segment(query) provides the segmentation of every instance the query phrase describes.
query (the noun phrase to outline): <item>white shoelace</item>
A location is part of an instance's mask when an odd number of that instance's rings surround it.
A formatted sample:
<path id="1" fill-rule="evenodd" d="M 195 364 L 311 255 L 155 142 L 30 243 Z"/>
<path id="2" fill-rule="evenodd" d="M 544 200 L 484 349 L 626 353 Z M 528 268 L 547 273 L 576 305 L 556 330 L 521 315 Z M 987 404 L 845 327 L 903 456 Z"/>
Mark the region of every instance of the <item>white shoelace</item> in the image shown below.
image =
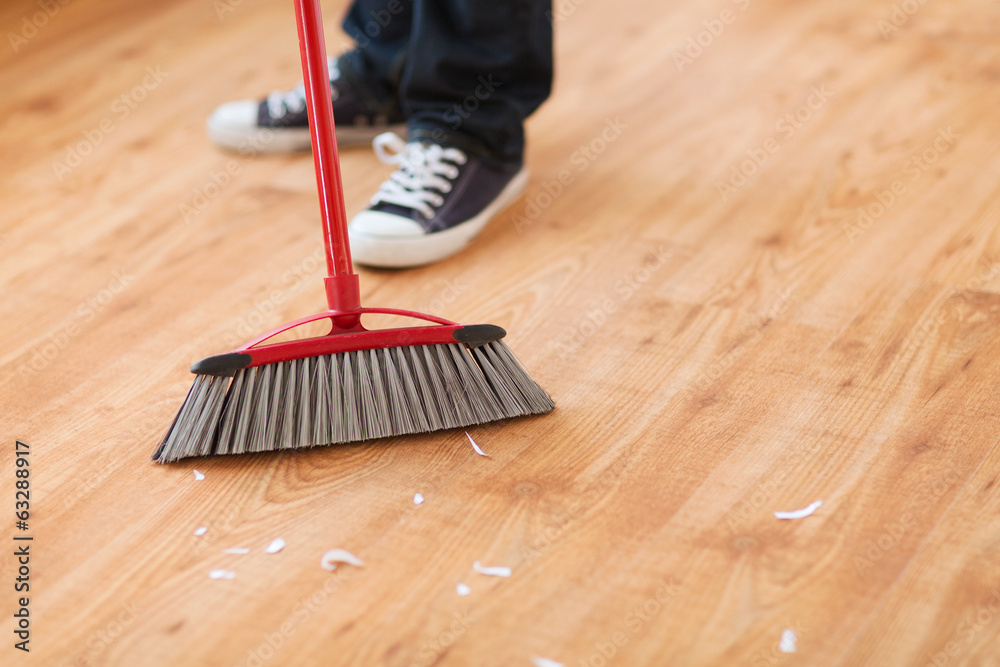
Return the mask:
<path id="1" fill-rule="evenodd" d="M 396 171 L 384 182 L 371 200 L 371 205 L 382 203 L 393 204 L 419 211 L 425 218 L 430 219 L 434 214 L 433 207 L 443 204 L 441 193 L 449 193 L 453 187 L 451 181 L 459 175 L 457 166 L 467 163 L 467 156 L 461 150 L 434 144 L 414 142 L 408 143 L 391 131 L 378 135 L 373 142 L 374 152 L 383 163 L 399 165 Z"/>
<path id="2" fill-rule="evenodd" d="M 271 118 L 282 118 L 288 113 L 299 113 L 303 111 L 306 103 L 304 83 L 300 82 L 295 88 L 287 91 L 274 91 L 269 94 L 266 101 Z M 328 57 L 328 69 L 331 86 L 331 95 L 333 101 L 339 97 L 339 90 L 332 83 L 341 76 L 335 57 Z"/>

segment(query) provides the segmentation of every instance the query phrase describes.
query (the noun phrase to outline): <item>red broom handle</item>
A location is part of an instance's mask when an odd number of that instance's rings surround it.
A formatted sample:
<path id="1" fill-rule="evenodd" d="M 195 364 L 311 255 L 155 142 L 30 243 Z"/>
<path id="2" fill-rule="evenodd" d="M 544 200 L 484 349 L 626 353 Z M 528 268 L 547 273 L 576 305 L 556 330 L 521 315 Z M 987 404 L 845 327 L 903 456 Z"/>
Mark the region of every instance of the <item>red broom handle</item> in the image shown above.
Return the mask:
<path id="1" fill-rule="evenodd" d="M 336 139 L 323 26 L 319 0 L 295 0 L 296 17 L 312 149 L 318 189 L 328 269 L 328 276 L 325 281 L 328 303 L 331 310 L 341 312 L 358 310 L 361 306 L 357 275 L 353 273 L 348 237 L 346 212 Z"/>

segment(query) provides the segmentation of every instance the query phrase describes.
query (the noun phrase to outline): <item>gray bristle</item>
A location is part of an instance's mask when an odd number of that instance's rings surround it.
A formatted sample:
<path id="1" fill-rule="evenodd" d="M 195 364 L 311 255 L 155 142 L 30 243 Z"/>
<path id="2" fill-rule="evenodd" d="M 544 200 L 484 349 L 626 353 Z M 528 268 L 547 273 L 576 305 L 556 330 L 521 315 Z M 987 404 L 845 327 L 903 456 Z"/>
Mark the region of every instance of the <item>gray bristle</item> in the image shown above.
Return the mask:
<path id="1" fill-rule="evenodd" d="M 152 458 L 158 462 L 169 462 L 188 457 L 294 449 L 462 427 L 526 415 L 546 413 L 555 407 L 551 399 L 531 378 L 502 340 L 471 348 L 461 344 L 401 347 L 348 352 L 242 369 L 233 377 L 198 375 L 176 417 Z"/>

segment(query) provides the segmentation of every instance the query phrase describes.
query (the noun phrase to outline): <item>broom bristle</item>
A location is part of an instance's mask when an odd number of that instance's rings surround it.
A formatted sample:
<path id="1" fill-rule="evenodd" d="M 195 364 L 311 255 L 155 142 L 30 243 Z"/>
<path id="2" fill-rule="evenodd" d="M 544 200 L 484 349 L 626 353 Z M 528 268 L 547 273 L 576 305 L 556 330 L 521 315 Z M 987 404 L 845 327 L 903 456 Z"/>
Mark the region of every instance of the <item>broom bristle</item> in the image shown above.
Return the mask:
<path id="1" fill-rule="evenodd" d="M 234 377 L 197 375 L 192 388 L 152 459 L 165 463 L 188 457 L 294 449 L 469 426 L 502 419 L 549 412 L 555 407 L 550 397 L 530 377 L 503 341 L 498 340 L 472 348 L 459 343 L 360 350 L 257 366 L 237 371 Z"/>

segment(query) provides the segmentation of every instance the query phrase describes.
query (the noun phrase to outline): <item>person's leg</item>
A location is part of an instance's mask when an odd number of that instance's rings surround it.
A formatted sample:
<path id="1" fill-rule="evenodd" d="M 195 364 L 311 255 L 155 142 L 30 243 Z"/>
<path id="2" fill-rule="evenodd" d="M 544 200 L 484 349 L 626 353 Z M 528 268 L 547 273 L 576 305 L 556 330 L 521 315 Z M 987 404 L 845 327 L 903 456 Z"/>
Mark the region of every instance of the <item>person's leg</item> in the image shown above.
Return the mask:
<path id="1" fill-rule="evenodd" d="M 402 123 L 405 119 L 396 94 L 411 27 L 412 5 L 410 0 L 357 0 L 349 9 L 343 25 L 345 31 L 357 40 L 355 48 L 329 61 L 331 92 L 339 146 L 370 145 L 372 138 L 392 125 Z M 304 88 L 301 84 L 292 90 L 273 92 L 264 100 L 242 100 L 221 105 L 212 114 L 207 123 L 208 136 L 219 146 L 241 152 L 281 152 L 309 150 L 310 144 Z"/>
<path id="2" fill-rule="evenodd" d="M 387 267 L 415 266 L 441 260 L 463 249 L 496 215 L 520 196 L 529 178 L 523 163 L 524 121 L 549 95 L 552 78 L 552 27 L 546 14 L 552 4 L 547 0 L 414 0 L 413 25 L 399 89 L 400 102 L 408 120 L 409 144 L 391 133 L 375 138 L 376 151 L 384 160 L 400 165 L 374 196 L 369 207 L 353 218 L 349 227 L 353 258 L 359 263 Z"/>
<path id="3" fill-rule="evenodd" d="M 373 108 L 377 108 L 386 115 L 402 116 L 397 93 L 402 76 L 412 29 L 413 0 L 355 0 L 347 11 L 342 26 L 345 33 L 355 41 L 355 48 L 342 55 L 339 62 L 342 76 L 363 96 L 366 103 Z"/>
<path id="4" fill-rule="evenodd" d="M 519 163 L 522 157 L 524 145 L 523 121 L 549 96 L 553 75 L 552 25 L 547 13 L 551 11 L 551 0 L 414 0 L 411 43 L 400 87 L 401 104 L 409 122 L 410 138 L 451 143 L 501 163 Z"/>

